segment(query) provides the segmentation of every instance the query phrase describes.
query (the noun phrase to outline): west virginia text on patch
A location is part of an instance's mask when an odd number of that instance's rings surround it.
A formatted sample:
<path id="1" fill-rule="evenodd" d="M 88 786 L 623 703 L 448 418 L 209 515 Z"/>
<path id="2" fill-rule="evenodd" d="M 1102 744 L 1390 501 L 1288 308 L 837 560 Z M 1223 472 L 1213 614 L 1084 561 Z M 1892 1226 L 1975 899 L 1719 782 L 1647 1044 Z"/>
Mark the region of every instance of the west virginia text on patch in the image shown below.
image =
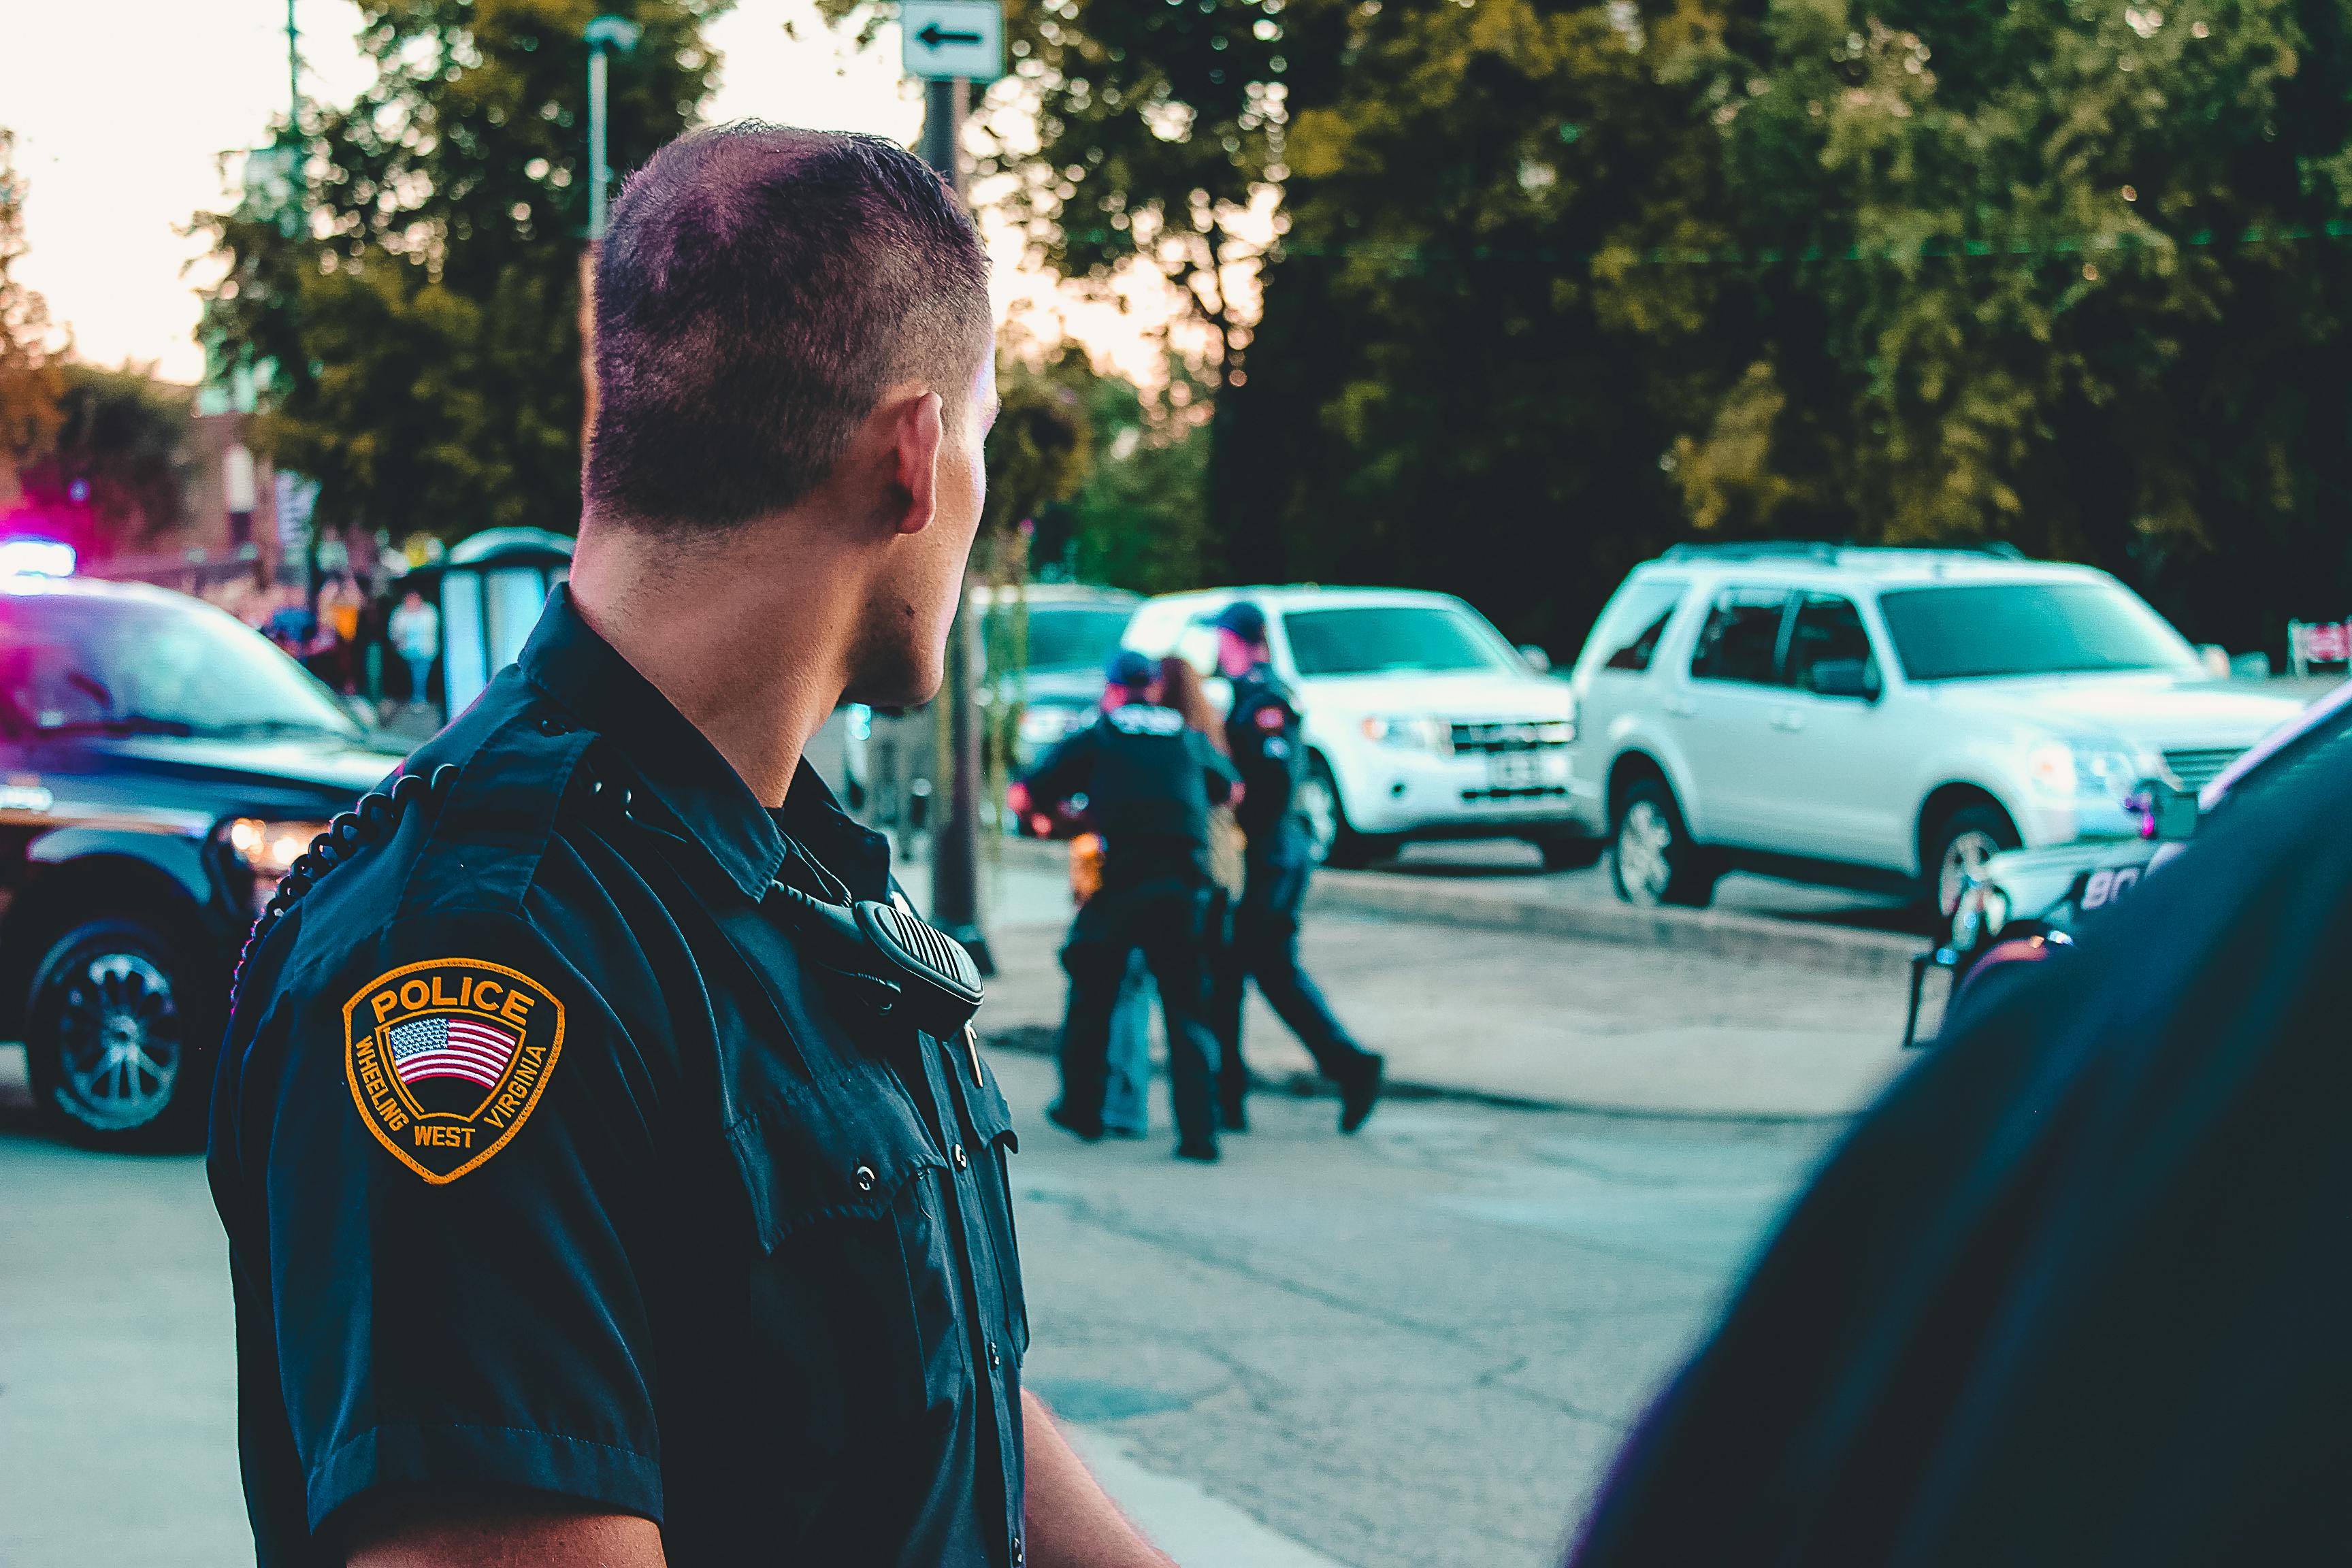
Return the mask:
<path id="1" fill-rule="evenodd" d="M 347 1079 L 361 1117 L 386 1150 L 431 1184 L 446 1184 L 477 1168 L 505 1146 L 532 1112 L 561 1053 L 564 1026 L 563 1006 L 547 989 L 516 970 L 474 959 L 448 958 L 414 963 L 388 972 L 355 994 L 344 1005 Z"/>

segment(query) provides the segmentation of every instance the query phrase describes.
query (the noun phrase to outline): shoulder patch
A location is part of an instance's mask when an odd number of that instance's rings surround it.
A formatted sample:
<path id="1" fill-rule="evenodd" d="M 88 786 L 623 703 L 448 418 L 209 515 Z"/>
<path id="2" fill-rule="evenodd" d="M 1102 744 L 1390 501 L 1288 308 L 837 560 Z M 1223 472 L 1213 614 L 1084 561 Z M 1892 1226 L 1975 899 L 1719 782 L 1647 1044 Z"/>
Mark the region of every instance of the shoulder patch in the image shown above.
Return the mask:
<path id="1" fill-rule="evenodd" d="M 412 963 L 379 975 L 344 1004 L 346 1079 L 360 1116 L 383 1148 L 430 1184 L 446 1184 L 483 1164 L 509 1142 L 533 1110 L 562 1051 L 565 1009 L 548 989 L 513 969 L 475 959 L 447 958 Z"/>
<path id="2" fill-rule="evenodd" d="M 1258 729 L 1271 732 L 1284 730 L 1289 722 L 1289 713 L 1280 702 L 1269 702 L 1256 709 L 1253 720 Z"/>

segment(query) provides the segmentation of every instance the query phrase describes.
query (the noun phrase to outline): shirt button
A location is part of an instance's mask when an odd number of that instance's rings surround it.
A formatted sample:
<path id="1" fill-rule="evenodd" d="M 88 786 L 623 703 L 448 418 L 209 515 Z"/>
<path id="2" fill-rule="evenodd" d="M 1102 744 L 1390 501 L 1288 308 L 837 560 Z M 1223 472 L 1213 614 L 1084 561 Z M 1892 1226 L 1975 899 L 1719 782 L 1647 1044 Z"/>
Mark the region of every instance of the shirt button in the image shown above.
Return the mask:
<path id="1" fill-rule="evenodd" d="M 988 1342 L 987 1349 L 988 1363 L 992 1371 L 1000 1368 L 1002 1358 L 997 1343 L 992 1340 Z"/>
<path id="2" fill-rule="evenodd" d="M 951 1158 L 956 1169 L 962 1171 L 968 1167 L 969 1160 L 965 1148 L 960 1143 L 952 1148 Z"/>
<path id="3" fill-rule="evenodd" d="M 1012 1552 L 1012 1562 L 1015 1568 L 1022 1568 L 1025 1562 L 1025 1552 L 1022 1539 L 1015 1535 L 1011 1542 Z"/>
<path id="4" fill-rule="evenodd" d="M 538 722 L 538 728 L 544 736 L 558 736 L 571 732 L 572 726 L 564 721 L 552 715 L 541 717 Z"/>
<path id="5" fill-rule="evenodd" d="M 871 1193 L 877 1185 L 877 1174 L 870 1165 L 861 1164 L 855 1169 L 853 1179 L 857 1189 L 863 1193 Z"/>

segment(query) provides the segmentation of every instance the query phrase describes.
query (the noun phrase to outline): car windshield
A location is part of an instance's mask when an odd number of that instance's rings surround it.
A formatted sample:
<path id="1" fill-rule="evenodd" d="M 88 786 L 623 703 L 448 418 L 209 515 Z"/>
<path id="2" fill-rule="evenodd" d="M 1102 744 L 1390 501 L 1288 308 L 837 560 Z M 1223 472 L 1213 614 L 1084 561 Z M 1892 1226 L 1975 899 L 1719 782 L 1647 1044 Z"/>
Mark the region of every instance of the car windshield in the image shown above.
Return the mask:
<path id="1" fill-rule="evenodd" d="M 2023 583 L 1904 589 L 1882 594 L 1879 605 L 1906 677 L 1913 681 L 2136 670 L 2187 671 L 2199 668 L 2195 657 L 2180 636 L 2138 597 L 2117 584 L 2103 583 Z"/>
<path id="2" fill-rule="evenodd" d="M 1009 608 L 989 610 L 986 618 L 986 639 L 990 663 L 1034 670 L 1102 668 L 1117 650 L 1133 611 L 1118 605 L 1032 605 L 1027 608 L 1025 646 L 1018 637 L 1018 616 Z"/>
<path id="3" fill-rule="evenodd" d="M 1510 668 L 1492 634 L 1467 614 L 1452 607 L 1394 605 L 1289 611 L 1283 617 L 1296 668 L 1301 677 L 1507 670 Z"/>
<path id="4" fill-rule="evenodd" d="M 16 733 L 227 735 L 284 733 L 357 736 L 360 727 L 326 688 L 284 653 L 225 613 L 200 603 L 28 594 L 0 596 L 0 717 Z"/>

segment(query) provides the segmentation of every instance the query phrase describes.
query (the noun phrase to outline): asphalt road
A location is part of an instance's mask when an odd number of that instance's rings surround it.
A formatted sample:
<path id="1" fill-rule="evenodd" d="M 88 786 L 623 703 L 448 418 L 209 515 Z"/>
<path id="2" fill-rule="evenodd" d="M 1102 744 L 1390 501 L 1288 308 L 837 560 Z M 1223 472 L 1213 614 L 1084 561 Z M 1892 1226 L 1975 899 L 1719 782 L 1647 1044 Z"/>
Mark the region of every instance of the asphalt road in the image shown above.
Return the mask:
<path id="1" fill-rule="evenodd" d="M 1044 1061 L 1010 1053 L 996 1060 L 1021 1121 L 1014 1175 L 1034 1331 L 1028 1379 L 1069 1420 L 1120 1500 L 1191 1568 L 1402 1568 L 1436 1563 L 1506 1568 L 1549 1562 L 1630 1419 L 1706 1323 L 1743 1260 L 1832 1133 L 1831 1125 L 1627 1118 L 1438 1101 L 1390 1103 L 1357 1139 L 1335 1136 L 1332 1101 L 1260 1095 L 1255 1126 L 1213 1170 L 1174 1163 L 1164 1139 L 1081 1147 L 1041 1121 L 1052 1078 Z M 0 1054 L 0 1564 L 196 1568 L 250 1561 L 236 1479 L 225 1253 L 196 1159 L 100 1157 L 55 1144 L 31 1131 L 15 1051 Z"/>

